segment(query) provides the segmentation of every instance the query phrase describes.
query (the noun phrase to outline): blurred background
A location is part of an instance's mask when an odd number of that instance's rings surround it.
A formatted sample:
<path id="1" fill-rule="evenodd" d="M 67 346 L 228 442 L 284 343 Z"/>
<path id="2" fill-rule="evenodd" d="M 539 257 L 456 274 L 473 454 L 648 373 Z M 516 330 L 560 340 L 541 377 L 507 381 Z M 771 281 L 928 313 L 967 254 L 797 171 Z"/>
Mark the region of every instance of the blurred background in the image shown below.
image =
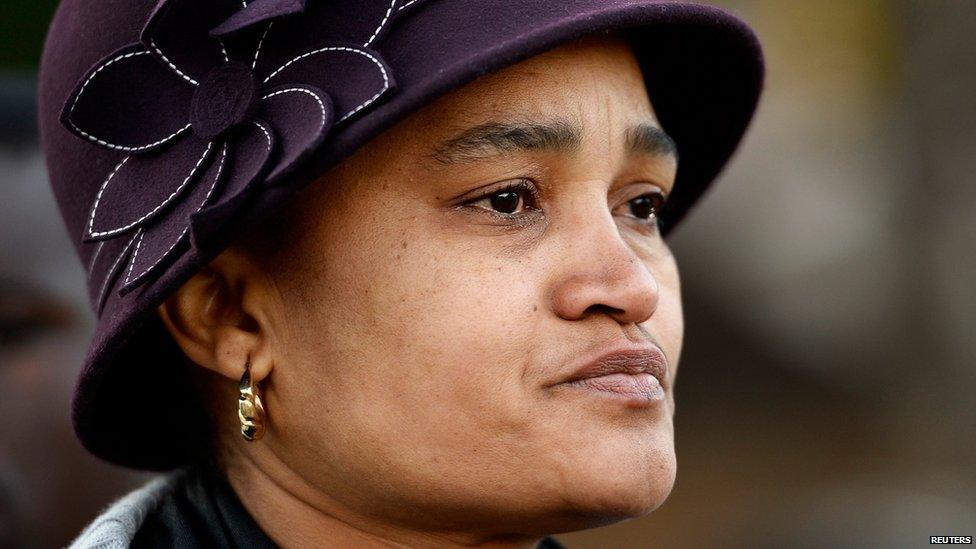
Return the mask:
<path id="1" fill-rule="evenodd" d="M 967 0 L 845 1 L 728 0 L 712 3 L 732 10 L 751 24 L 763 40 L 768 66 L 767 89 L 744 145 L 711 192 L 670 239 L 682 273 L 687 327 L 677 391 L 678 479 L 670 500 L 649 517 L 560 537 L 570 548 L 626 547 L 851 546 L 922 546 L 934 535 L 976 535 L 976 43 L 976 2 Z M 48 547 L 64 545 L 108 502 L 150 477 L 103 463 L 83 451 L 70 432 L 68 403 L 93 324 L 85 295 L 84 274 L 64 231 L 47 183 L 34 123 L 36 66 L 46 26 L 57 2 L 51 0 L 6 0 L 0 28 L 0 222 L 0 547 Z"/>

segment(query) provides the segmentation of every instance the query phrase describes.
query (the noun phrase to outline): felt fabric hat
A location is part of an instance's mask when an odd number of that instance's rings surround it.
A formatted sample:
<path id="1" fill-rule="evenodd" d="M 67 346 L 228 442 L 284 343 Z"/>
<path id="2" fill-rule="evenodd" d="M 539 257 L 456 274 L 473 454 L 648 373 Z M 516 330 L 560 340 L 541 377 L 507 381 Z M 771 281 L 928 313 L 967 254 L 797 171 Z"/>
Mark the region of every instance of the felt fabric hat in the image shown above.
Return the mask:
<path id="1" fill-rule="evenodd" d="M 165 470 L 185 464 L 203 449 L 205 417 L 192 389 L 184 359 L 154 313 L 160 303 L 233 240 L 235 234 L 269 214 L 294 193 L 399 120 L 443 94 L 477 78 L 577 38 L 606 31 L 621 31 L 634 45 L 659 122 L 676 142 L 680 159 L 675 188 L 659 221 L 666 236 L 721 170 L 745 132 L 760 95 L 764 71 L 760 44 L 745 23 L 718 9 L 701 5 L 643 0 L 101 0 L 63 0 L 47 36 L 40 72 L 39 122 L 51 183 L 68 230 L 88 276 L 91 305 L 99 319 L 72 401 L 72 421 L 78 437 L 90 452 L 111 462 L 134 468 Z"/>

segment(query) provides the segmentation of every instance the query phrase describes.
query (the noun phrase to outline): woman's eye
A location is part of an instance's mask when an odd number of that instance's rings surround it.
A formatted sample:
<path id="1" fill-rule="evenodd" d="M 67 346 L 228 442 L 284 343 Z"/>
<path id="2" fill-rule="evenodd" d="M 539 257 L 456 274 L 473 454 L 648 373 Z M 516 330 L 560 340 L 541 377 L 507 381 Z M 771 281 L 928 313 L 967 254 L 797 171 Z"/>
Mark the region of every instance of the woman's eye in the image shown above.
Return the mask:
<path id="1" fill-rule="evenodd" d="M 633 198 L 627 203 L 630 215 L 639 219 L 648 221 L 656 219 L 664 205 L 665 201 L 665 197 L 663 193 L 659 192 L 653 192 Z"/>
<path id="2" fill-rule="evenodd" d="M 526 209 L 531 209 L 528 205 L 532 200 L 535 194 L 535 190 L 531 187 L 529 183 L 523 181 L 511 186 L 501 189 L 474 201 L 468 203 L 500 214 L 514 216 L 519 214 Z"/>
<path id="3" fill-rule="evenodd" d="M 485 195 L 466 204 L 485 210 L 492 215 L 509 218 L 519 218 L 533 210 L 536 210 L 535 203 L 537 192 L 533 184 L 526 180 L 520 180 L 514 184 Z M 663 192 L 655 191 L 634 198 L 619 207 L 628 209 L 623 215 L 628 215 L 639 220 L 656 224 L 658 216 L 666 201 L 666 197 Z"/>

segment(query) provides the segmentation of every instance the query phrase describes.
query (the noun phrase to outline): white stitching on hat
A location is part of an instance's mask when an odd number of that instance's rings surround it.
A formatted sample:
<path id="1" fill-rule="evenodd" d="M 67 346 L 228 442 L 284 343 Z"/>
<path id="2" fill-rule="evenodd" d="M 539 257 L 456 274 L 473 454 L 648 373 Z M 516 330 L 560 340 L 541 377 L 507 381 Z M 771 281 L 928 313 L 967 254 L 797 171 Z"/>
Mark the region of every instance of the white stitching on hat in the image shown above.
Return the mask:
<path id="1" fill-rule="evenodd" d="M 114 144 L 103 140 L 83 130 L 75 124 L 71 117 L 77 104 L 88 85 L 99 72 L 116 62 L 128 58 L 143 55 L 148 55 L 149 51 L 137 51 L 122 54 L 111 59 L 100 66 L 88 76 L 75 96 L 68 111 L 67 120 L 74 130 L 86 138 L 101 145 L 112 149 L 130 152 L 136 152 L 148 149 L 163 143 L 175 137 L 190 128 L 190 123 L 168 136 L 147 145 L 132 147 Z"/>
<path id="2" fill-rule="evenodd" d="M 406 3 L 398 8 L 398 12 L 403 10 L 408 7 L 417 2 L 421 0 L 411 0 Z"/>
<path id="3" fill-rule="evenodd" d="M 101 251 L 105 242 L 104 240 L 99 243 L 90 261 L 88 269 L 88 275 L 89 279 L 92 276 L 97 258 Z"/>
<path id="4" fill-rule="evenodd" d="M 123 257 L 124 257 L 132 245 L 136 238 L 141 236 L 142 232 L 141 230 L 136 232 L 126 245 L 123 248 L 119 255 L 109 268 L 105 278 L 101 286 L 96 303 L 96 309 L 100 312 L 104 302 L 109 282 Z"/>
<path id="5" fill-rule="evenodd" d="M 176 72 L 180 76 L 186 80 L 192 85 L 197 86 L 198 82 L 180 70 L 161 50 L 157 45 L 154 40 L 150 40 L 150 45 L 154 50 L 170 68 Z"/>
<path id="6" fill-rule="evenodd" d="M 363 44 L 363 47 L 368 47 L 379 34 L 389 18 L 394 6 L 395 6 L 397 0 L 392 0 L 389 7 L 386 12 L 382 20 L 368 40 Z"/>
<path id="7" fill-rule="evenodd" d="M 264 125 L 256 121 L 250 121 L 257 126 L 264 134 L 266 138 L 267 142 L 266 150 L 271 151 L 272 145 L 272 139 L 270 134 L 268 130 L 264 126 Z M 323 107 L 324 109 L 324 104 Z"/>
<path id="8" fill-rule="evenodd" d="M 320 53 L 324 51 L 344 51 L 356 53 L 366 57 L 372 61 L 380 70 L 384 83 L 383 88 L 372 97 L 350 111 L 338 119 L 337 123 L 342 121 L 369 105 L 381 96 L 390 87 L 389 78 L 385 68 L 374 56 L 367 52 L 362 50 L 346 47 L 332 46 L 334 47 L 326 47 L 311 51 L 298 56 L 287 62 L 267 76 L 261 84 L 265 84 L 272 78 L 290 65 L 306 57 Z"/>
<path id="9" fill-rule="evenodd" d="M 68 121 L 76 131 L 86 138 L 101 145 L 113 149 L 128 152 L 136 152 L 143 151 L 164 143 L 172 139 L 190 128 L 189 123 L 172 134 L 152 143 L 143 146 L 135 147 L 122 146 L 107 142 L 88 133 L 81 129 L 69 118 Z"/>
<path id="10" fill-rule="evenodd" d="M 267 36 L 269 31 L 273 24 L 273 21 L 268 23 L 257 45 L 254 56 L 252 64 L 252 69 L 255 69 L 262 46 Z"/>
<path id="11" fill-rule="evenodd" d="M 90 236 L 96 209 L 98 206 L 101 196 L 109 181 L 114 177 L 117 172 L 132 156 L 126 156 L 117 164 L 109 174 L 103 183 L 98 192 L 90 214 L 87 231 Z"/>
<path id="12" fill-rule="evenodd" d="M 101 198 L 111 179 L 115 176 L 117 172 L 132 156 L 127 156 L 117 165 L 105 180 L 98 192 L 90 214 L 88 225 L 88 235 L 95 238 L 117 234 L 125 231 L 137 225 L 154 214 L 170 202 L 187 184 L 194 175 L 201 164 L 209 155 L 212 148 L 213 142 L 208 142 L 207 148 L 183 181 L 175 190 L 158 205 L 150 211 L 135 221 L 123 227 L 97 232 L 93 232 L 93 227 L 94 221 Z"/>
<path id="13" fill-rule="evenodd" d="M 327 112 L 324 103 L 320 97 L 310 89 L 302 87 L 292 87 L 270 93 L 262 97 L 262 100 L 286 93 L 295 92 L 302 92 L 312 96 L 319 105 L 321 113 L 320 125 L 320 129 L 326 124 Z"/>
<path id="14" fill-rule="evenodd" d="M 123 285 L 128 285 L 131 280 L 136 280 L 142 277 L 151 270 L 170 253 L 189 231 L 189 224 L 173 242 L 168 249 L 161 254 L 156 260 L 133 279 L 131 275 L 137 258 L 142 240 L 143 230 L 139 231 L 140 236 L 131 260 Z M 208 202 L 214 190 L 219 183 L 227 153 L 227 144 L 225 143 L 221 150 L 221 155 L 213 183 L 209 189 L 200 204 L 195 211 L 200 211 Z"/>
<path id="15" fill-rule="evenodd" d="M 140 248 L 144 233 L 144 232 L 141 228 L 138 232 L 138 239 L 132 258 L 130 259 L 129 266 L 125 279 L 123 281 L 123 286 L 129 283 L 129 279 L 137 257 Z"/>

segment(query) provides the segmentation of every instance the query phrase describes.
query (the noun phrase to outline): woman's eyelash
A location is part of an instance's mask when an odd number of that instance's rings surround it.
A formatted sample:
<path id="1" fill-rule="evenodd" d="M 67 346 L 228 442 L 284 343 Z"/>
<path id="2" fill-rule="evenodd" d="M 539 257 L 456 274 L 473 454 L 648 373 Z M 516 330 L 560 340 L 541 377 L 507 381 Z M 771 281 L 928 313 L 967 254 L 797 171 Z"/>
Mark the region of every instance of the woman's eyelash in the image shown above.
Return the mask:
<path id="1" fill-rule="evenodd" d="M 538 190 L 529 180 L 521 179 L 504 187 L 496 189 L 477 198 L 470 200 L 467 204 L 472 205 L 485 200 L 492 201 L 493 198 L 502 197 L 505 195 L 514 195 L 515 203 L 512 204 L 512 196 L 508 196 L 493 202 L 486 208 L 482 208 L 491 214 L 507 218 L 516 217 L 521 214 L 514 212 L 497 211 L 495 208 L 504 208 L 509 205 L 516 207 L 524 202 L 523 197 L 528 198 L 532 205 L 526 204 L 523 206 L 529 209 L 535 209 L 535 204 Z"/>
<path id="2" fill-rule="evenodd" d="M 537 203 L 538 188 L 528 179 L 520 179 L 506 186 L 491 191 L 468 201 L 463 205 L 479 209 L 489 215 L 508 221 L 517 221 L 526 217 L 526 212 L 504 211 L 510 209 L 518 209 L 520 205 L 527 210 L 538 210 Z M 627 208 L 629 216 L 641 222 L 656 225 L 660 214 L 667 200 L 667 195 L 661 191 L 653 191 L 633 198 L 622 204 L 617 208 Z M 478 202 L 489 201 L 486 206 L 475 206 Z"/>
<path id="3" fill-rule="evenodd" d="M 654 191 L 633 198 L 624 204 L 629 206 L 630 213 L 636 218 L 645 221 L 656 220 L 659 216 L 667 200 L 667 196 L 662 191 Z"/>

